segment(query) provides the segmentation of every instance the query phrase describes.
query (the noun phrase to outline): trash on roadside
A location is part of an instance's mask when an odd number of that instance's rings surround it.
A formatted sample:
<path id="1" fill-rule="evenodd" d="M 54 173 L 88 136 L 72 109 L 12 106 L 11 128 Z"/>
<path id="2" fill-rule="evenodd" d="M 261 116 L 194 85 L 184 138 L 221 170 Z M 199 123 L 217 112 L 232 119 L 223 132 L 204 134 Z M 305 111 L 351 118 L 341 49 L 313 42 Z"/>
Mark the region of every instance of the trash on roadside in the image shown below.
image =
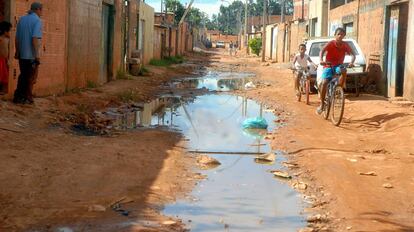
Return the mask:
<path id="1" fill-rule="evenodd" d="M 264 118 L 260 117 L 257 117 L 253 118 L 249 118 L 244 121 L 242 125 L 244 129 L 267 129 L 268 125 L 268 124 Z"/>
<path id="2" fill-rule="evenodd" d="M 104 206 L 100 205 L 91 205 L 93 206 L 89 206 L 88 209 L 89 212 L 105 212 L 106 210 L 106 208 Z"/>
<path id="3" fill-rule="evenodd" d="M 167 221 L 163 221 L 162 224 L 165 225 L 173 225 L 177 223 L 176 221 L 168 220 Z"/>
<path id="4" fill-rule="evenodd" d="M 316 214 L 317 215 L 312 215 L 308 216 L 307 221 L 307 222 L 312 223 L 323 222 L 328 220 L 326 219 L 328 219 L 326 215 Z"/>
<path id="5" fill-rule="evenodd" d="M 298 164 L 296 163 L 286 162 L 282 162 L 282 165 L 289 168 L 299 168 Z"/>
<path id="6" fill-rule="evenodd" d="M 197 157 L 197 162 L 199 166 L 203 169 L 211 169 L 216 167 L 222 164 L 217 160 L 213 158 L 206 155 L 201 155 Z"/>
<path id="7" fill-rule="evenodd" d="M 382 185 L 384 188 L 393 188 L 393 184 L 392 186 L 390 183 L 386 183 Z"/>
<path id="8" fill-rule="evenodd" d="M 259 155 L 254 159 L 256 163 L 265 164 L 270 164 L 274 163 L 276 157 L 274 153 L 266 153 L 268 154 L 260 155 Z"/>
<path id="9" fill-rule="evenodd" d="M 291 179 L 292 177 L 286 172 L 278 170 L 271 170 L 273 171 L 269 171 L 273 174 L 274 174 L 275 177 L 285 178 L 287 179 Z"/>
<path id="10" fill-rule="evenodd" d="M 307 184 L 303 182 L 298 181 L 298 182 L 293 183 L 292 186 L 294 188 L 300 190 L 306 190 L 307 188 Z"/>
<path id="11" fill-rule="evenodd" d="M 265 129 L 254 129 L 247 128 L 243 129 L 243 134 L 254 139 L 263 139 L 265 136 L 267 132 L 267 130 Z M 257 144 L 256 145 L 257 147 Z"/>
<path id="12" fill-rule="evenodd" d="M 377 176 L 377 174 L 375 172 L 371 171 L 369 172 L 359 172 L 359 175 L 373 176 Z"/>
<path id="13" fill-rule="evenodd" d="M 256 88 L 256 84 L 255 86 L 254 83 L 250 81 L 251 82 L 246 83 L 244 87 L 245 87 L 246 90 Z"/>

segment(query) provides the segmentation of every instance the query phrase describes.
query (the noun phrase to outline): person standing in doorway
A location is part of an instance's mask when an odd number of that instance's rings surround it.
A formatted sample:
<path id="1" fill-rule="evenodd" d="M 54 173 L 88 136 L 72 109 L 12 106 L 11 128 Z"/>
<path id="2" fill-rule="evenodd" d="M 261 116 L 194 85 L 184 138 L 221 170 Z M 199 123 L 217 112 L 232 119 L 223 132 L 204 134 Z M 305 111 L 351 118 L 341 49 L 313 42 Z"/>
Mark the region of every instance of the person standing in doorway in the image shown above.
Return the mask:
<path id="1" fill-rule="evenodd" d="M 9 66 L 8 62 L 9 56 L 9 49 L 10 31 L 12 27 L 12 26 L 9 22 L 3 21 L 4 22 L 0 22 L 0 94 L 3 94 L 7 93 L 8 88 L 9 70 Z"/>
<path id="2" fill-rule="evenodd" d="M 19 60 L 20 74 L 18 78 L 17 89 L 15 90 L 13 102 L 20 104 L 32 104 L 34 103 L 32 91 L 37 77 L 38 67 L 40 63 L 41 41 L 42 37 L 42 23 L 40 19 L 42 15 L 42 4 L 38 2 L 33 2 L 27 15 L 21 17 L 17 25 L 16 32 L 16 38 L 15 43 L 16 49 L 15 58 Z"/>

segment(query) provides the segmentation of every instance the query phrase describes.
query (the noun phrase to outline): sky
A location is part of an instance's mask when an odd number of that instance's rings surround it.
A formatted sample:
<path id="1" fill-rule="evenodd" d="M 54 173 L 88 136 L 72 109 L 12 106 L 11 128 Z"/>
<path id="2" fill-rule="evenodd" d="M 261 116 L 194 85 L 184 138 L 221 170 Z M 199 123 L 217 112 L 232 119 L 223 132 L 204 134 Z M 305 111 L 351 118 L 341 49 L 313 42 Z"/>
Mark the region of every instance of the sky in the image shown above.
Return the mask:
<path id="1" fill-rule="evenodd" d="M 229 4 L 225 1 L 223 2 L 220 0 L 195 0 L 193 4 L 193 6 L 208 14 L 211 19 L 212 14 L 217 14 L 219 11 L 220 5 L 224 5 L 226 6 Z M 160 12 L 160 7 L 161 1 L 159 0 L 146 0 L 145 2 L 150 5 L 154 8 L 156 12 Z M 190 2 L 190 0 L 180 0 L 180 2 L 184 5 Z M 229 0 L 228 2 L 232 2 L 234 0 Z"/>

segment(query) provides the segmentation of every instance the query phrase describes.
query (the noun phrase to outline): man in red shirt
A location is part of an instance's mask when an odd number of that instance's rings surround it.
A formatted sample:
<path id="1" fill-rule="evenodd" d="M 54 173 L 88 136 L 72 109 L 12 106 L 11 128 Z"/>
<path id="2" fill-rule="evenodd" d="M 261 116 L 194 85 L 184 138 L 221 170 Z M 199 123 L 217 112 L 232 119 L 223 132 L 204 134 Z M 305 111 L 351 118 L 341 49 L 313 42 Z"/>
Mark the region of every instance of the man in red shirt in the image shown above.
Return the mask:
<path id="1" fill-rule="evenodd" d="M 324 97 L 325 99 L 328 84 L 332 79 L 334 74 L 341 74 L 339 81 L 339 85 L 343 86 L 343 85 L 346 80 L 346 68 L 342 65 L 346 54 L 351 55 L 352 59 L 348 66 L 353 68 L 355 59 L 355 54 L 347 43 L 343 41 L 344 36 L 345 38 L 346 33 L 345 29 L 341 28 L 337 28 L 335 31 L 335 39 L 327 43 L 323 48 L 320 53 L 320 64 L 325 66 L 321 78 L 321 83 L 319 84 L 321 105 L 317 109 L 317 113 L 321 115 L 324 105 Z M 326 62 L 323 58 L 326 51 Z"/>

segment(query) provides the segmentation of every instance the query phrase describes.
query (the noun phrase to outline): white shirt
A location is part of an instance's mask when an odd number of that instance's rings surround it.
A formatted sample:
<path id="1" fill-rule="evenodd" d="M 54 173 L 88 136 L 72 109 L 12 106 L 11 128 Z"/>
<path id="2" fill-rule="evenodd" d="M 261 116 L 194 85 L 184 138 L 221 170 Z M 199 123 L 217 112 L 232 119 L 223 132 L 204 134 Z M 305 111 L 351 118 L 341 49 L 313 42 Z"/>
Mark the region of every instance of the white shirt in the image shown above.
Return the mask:
<path id="1" fill-rule="evenodd" d="M 300 53 L 297 53 L 295 57 L 296 57 L 296 59 L 295 66 L 297 67 L 301 67 L 306 68 L 308 66 L 308 62 L 309 56 L 306 54 L 305 53 L 302 59 Z"/>

